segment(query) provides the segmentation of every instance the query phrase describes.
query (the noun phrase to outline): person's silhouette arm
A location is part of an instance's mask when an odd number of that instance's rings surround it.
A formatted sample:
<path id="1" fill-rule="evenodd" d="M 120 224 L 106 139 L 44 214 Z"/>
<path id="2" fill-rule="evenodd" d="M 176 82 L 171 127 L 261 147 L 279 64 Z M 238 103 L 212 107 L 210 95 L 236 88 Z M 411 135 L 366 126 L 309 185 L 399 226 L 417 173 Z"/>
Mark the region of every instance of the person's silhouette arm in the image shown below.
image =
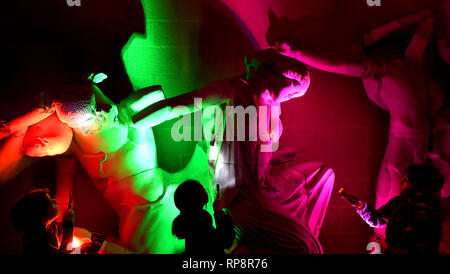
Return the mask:
<path id="1" fill-rule="evenodd" d="M 217 187 L 217 196 L 213 204 L 214 213 L 214 217 L 216 225 L 216 231 L 218 236 L 218 240 L 219 240 L 222 247 L 224 249 L 230 248 L 234 241 L 235 237 L 234 226 L 232 220 L 230 216 L 226 214 L 224 210 L 226 205 L 224 199 L 223 194 L 220 190 L 219 184 Z"/>
<path id="2" fill-rule="evenodd" d="M 354 207 L 356 211 L 367 224 L 371 227 L 381 228 L 386 226 L 388 222 L 388 218 L 386 216 L 386 212 L 390 207 L 390 203 L 384 206 L 377 210 L 372 209 L 367 203 L 361 200 L 355 196 L 349 193 L 343 188 L 339 189 L 339 194 Z"/>
<path id="3" fill-rule="evenodd" d="M 62 218 L 62 227 L 63 227 L 61 243 L 60 249 L 59 249 L 61 253 L 69 253 L 73 251 L 68 249 L 69 244 L 73 242 L 73 234 L 75 217 L 73 208 L 73 204 L 72 193 L 70 193 L 70 195 L 68 205 L 66 209 L 64 210 Z"/>

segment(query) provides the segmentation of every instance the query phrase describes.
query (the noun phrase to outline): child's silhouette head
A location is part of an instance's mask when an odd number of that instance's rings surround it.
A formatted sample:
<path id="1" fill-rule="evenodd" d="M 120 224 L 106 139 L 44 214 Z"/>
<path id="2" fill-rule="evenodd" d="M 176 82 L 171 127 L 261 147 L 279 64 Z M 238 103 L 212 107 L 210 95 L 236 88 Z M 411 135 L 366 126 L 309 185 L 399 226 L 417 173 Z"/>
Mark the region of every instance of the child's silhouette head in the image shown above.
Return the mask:
<path id="1" fill-rule="evenodd" d="M 59 216 L 60 213 L 56 205 L 56 201 L 50 197 L 50 191 L 47 189 L 39 189 L 28 192 L 24 195 L 16 202 L 11 210 L 11 219 L 12 219 L 14 228 L 20 231 L 37 230 L 39 227 L 44 226 L 47 221 L 54 219 Z"/>
<path id="2" fill-rule="evenodd" d="M 417 164 L 409 167 L 405 170 L 404 175 L 401 180 L 400 191 L 401 195 L 403 193 L 407 195 L 412 192 L 414 194 L 419 194 L 432 195 L 440 191 L 444 184 L 444 180 L 440 172 L 440 170 L 432 166 L 425 164 Z"/>
<path id="3" fill-rule="evenodd" d="M 198 181 L 192 180 L 188 180 L 180 185 L 176 190 L 174 195 L 175 205 L 182 213 L 187 212 L 197 211 L 202 209 L 206 205 L 208 201 L 208 196 L 206 191 L 202 185 Z"/>

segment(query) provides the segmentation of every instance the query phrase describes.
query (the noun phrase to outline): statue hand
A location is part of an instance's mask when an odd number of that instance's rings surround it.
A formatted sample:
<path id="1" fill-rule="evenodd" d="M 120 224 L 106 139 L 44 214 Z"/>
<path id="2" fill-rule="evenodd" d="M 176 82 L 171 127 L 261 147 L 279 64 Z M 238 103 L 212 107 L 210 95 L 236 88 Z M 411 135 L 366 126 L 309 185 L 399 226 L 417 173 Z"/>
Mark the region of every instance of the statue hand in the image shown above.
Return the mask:
<path id="1" fill-rule="evenodd" d="M 288 53 L 292 51 L 291 47 L 288 43 L 284 42 L 275 42 L 273 49 L 277 52 L 283 54 L 284 54 Z"/>

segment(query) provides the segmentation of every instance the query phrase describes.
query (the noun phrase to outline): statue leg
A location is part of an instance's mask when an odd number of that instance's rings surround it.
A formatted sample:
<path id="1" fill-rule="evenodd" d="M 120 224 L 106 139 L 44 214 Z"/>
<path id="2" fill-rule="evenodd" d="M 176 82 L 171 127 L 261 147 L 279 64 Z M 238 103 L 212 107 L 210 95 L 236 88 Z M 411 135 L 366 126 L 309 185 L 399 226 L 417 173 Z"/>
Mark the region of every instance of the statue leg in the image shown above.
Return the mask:
<path id="1" fill-rule="evenodd" d="M 236 226 L 238 239 L 241 243 L 240 249 L 234 252 L 245 252 L 243 246 L 252 246 L 246 250 L 254 254 L 263 250 L 267 253 L 323 253 L 318 237 L 326 213 L 334 182 L 334 174 L 332 170 L 321 163 L 316 162 L 301 164 L 275 174 L 268 174 L 267 183 L 273 186 L 269 192 L 262 189 L 247 188 L 236 200 L 230 210 L 230 214 Z M 272 251 L 267 252 L 268 248 Z"/>
<path id="2" fill-rule="evenodd" d="M 283 203 L 288 212 L 313 234 L 316 239 L 317 239 L 324 220 L 333 188 L 335 176 L 333 170 L 322 163 L 318 162 L 310 162 L 297 165 L 282 172 L 277 178 L 278 182 L 286 186 L 282 188 Z M 294 200 L 292 196 L 293 193 L 297 193 Z M 292 183 L 297 181 L 297 185 Z"/>
<path id="3" fill-rule="evenodd" d="M 400 121 L 396 120 L 391 120 L 389 138 L 382 163 L 380 167 L 379 175 L 377 180 L 376 209 L 386 204 L 391 199 L 399 194 L 400 179 L 405 169 L 414 164 L 421 164 L 425 162 L 428 150 L 427 146 L 428 142 L 428 128 L 418 129 L 409 128 Z"/>

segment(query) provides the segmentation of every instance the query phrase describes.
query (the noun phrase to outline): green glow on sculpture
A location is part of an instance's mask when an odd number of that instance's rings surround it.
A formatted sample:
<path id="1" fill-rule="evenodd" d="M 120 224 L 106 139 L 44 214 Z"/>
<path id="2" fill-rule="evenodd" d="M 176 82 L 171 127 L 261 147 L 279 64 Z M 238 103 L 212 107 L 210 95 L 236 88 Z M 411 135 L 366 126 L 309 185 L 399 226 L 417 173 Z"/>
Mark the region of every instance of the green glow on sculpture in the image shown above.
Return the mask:
<path id="1" fill-rule="evenodd" d="M 130 108 L 135 111 L 137 112 L 141 110 L 142 110 L 148 106 L 153 104 L 157 102 L 165 99 L 164 93 L 161 91 L 155 91 L 144 96 L 140 99 L 130 105 Z"/>
<path id="2" fill-rule="evenodd" d="M 171 110 L 170 111 L 169 107 L 165 107 L 155 112 L 141 120 L 137 122 L 134 126 L 138 129 L 142 129 L 156 126 L 165 121 L 173 119 L 174 117 Z"/>
<path id="3" fill-rule="evenodd" d="M 180 8 L 178 1 L 152 1 L 142 0 L 147 30 L 145 35 L 134 33 L 122 50 L 122 57 L 126 71 L 135 90 L 154 85 L 161 85 L 167 99 L 195 89 L 205 84 L 200 72 L 198 49 L 185 46 L 185 41 L 180 39 L 180 25 L 184 26 L 183 31 L 189 34 L 189 45 L 197 45 L 196 39 L 198 31 L 198 25 L 192 23 L 192 17 L 186 22 L 166 20 L 174 17 L 174 11 Z M 170 131 L 165 131 L 166 127 L 172 123 L 160 124 L 173 119 L 178 116 L 167 108 L 154 113 L 147 117 L 137 122 L 131 130 L 137 133 L 155 125 L 160 125 L 151 129 L 159 139 L 158 148 L 152 146 L 127 156 L 125 165 L 138 169 L 146 167 L 144 159 L 150 158 L 155 160 L 155 168 L 162 162 L 166 164 L 156 171 L 151 178 L 140 177 L 134 186 L 138 193 L 147 189 L 150 196 L 145 199 L 154 199 L 163 191 L 156 182 L 160 180 L 166 183 L 167 189 L 163 199 L 164 205 L 164 211 L 155 221 L 147 214 L 137 233 L 148 234 L 148 239 L 140 244 L 144 250 L 151 245 L 150 238 L 158 238 L 158 250 L 170 251 L 173 247 L 181 253 L 184 249 L 184 240 L 179 240 L 173 236 L 170 229 L 158 229 L 153 226 L 149 228 L 145 225 L 156 222 L 170 228 L 174 218 L 180 213 L 173 202 L 173 194 L 177 186 L 188 179 L 195 179 L 203 185 L 208 193 L 209 199 L 206 209 L 212 216 L 214 211 L 212 206 L 216 193 L 212 184 L 213 172 L 208 163 L 210 144 L 204 141 L 196 142 L 183 142 L 181 147 L 170 137 Z M 161 91 L 157 91 L 129 105 L 131 110 L 137 112 L 158 101 L 165 99 Z M 174 146 L 178 155 L 182 155 L 184 151 L 190 151 L 191 146 L 195 146 L 194 151 L 188 162 L 184 168 L 180 156 L 174 157 Z M 191 11 L 197 10 L 199 20 L 201 16 L 201 5 L 195 6 L 189 3 Z M 167 169 L 177 169 L 172 173 L 166 172 Z M 155 138 L 152 136 L 142 136 L 142 138 Z M 150 141 L 155 143 L 154 139 Z"/>
<path id="4" fill-rule="evenodd" d="M 199 52 L 197 48 L 199 27 L 196 22 L 201 19 L 202 4 L 186 1 L 142 0 L 142 4 L 145 17 L 146 33 L 133 33 L 122 50 L 121 54 L 124 66 L 135 91 L 153 85 L 161 85 L 166 98 L 170 98 L 198 88 L 204 85 L 210 79 L 205 79 L 201 70 Z M 175 146 L 180 155 L 192 153 L 195 142 L 177 143 L 168 136 L 170 132 L 171 120 L 154 128 L 155 135 L 158 139 L 158 161 L 165 170 L 175 171 L 187 164 L 188 157 L 178 157 L 174 159 L 173 149 Z M 190 17 L 185 20 L 180 18 L 175 19 L 179 10 L 184 7 L 189 8 Z M 180 30 L 183 36 L 190 39 L 180 39 Z M 189 45 L 185 46 L 188 40 Z"/>
<path id="5" fill-rule="evenodd" d="M 109 77 L 105 74 L 103 73 L 99 73 L 95 75 L 94 74 L 92 81 L 97 84 L 97 83 L 101 83 L 104 80 L 108 78 Z"/>

